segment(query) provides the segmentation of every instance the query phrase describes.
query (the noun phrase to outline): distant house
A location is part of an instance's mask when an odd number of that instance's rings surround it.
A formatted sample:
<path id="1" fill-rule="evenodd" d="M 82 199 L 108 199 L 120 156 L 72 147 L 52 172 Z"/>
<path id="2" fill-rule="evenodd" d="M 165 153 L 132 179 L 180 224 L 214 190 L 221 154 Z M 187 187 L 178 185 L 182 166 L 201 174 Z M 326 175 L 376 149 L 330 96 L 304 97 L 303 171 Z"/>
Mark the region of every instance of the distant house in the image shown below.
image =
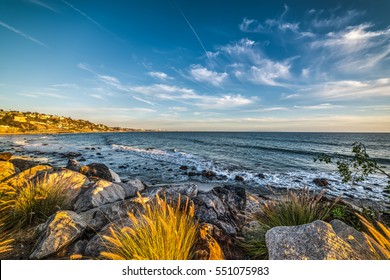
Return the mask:
<path id="1" fill-rule="evenodd" d="M 14 121 L 19 122 L 27 122 L 25 117 L 23 116 L 14 116 Z"/>

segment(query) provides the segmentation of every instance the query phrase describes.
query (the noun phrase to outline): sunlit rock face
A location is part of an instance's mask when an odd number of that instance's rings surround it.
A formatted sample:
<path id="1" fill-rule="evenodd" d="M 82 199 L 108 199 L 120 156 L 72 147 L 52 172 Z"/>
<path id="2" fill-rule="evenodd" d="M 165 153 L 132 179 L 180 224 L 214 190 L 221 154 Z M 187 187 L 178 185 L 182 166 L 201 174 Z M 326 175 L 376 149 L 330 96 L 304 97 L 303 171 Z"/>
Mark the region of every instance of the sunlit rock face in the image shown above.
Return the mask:
<path id="1" fill-rule="evenodd" d="M 42 259 L 51 256 L 58 252 L 65 247 L 71 244 L 81 236 L 84 232 L 87 226 L 83 219 L 77 213 L 70 211 L 60 211 L 50 217 L 43 227 L 42 232 L 34 247 L 30 256 L 30 259 Z"/>
<path id="2" fill-rule="evenodd" d="M 22 187 L 30 180 L 34 178 L 39 172 L 44 171 L 49 172 L 47 171 L 51 171 L 54 169 L 50 166 L 46 165 L 38 165 L 36 166 L 31 168 L 23 171 L 5 181 L 5 183 L 13 186 L 17 188 Z"/>
<path id="3" fill-rule="evenodd" d="M 319 220 L 308 224 L 298 226 L 286 227 L 288 226 L 275 227 L 269 230 L 266 234 L 266 242 L 270 260 L 353 260 L 360 259 L 358 255 L 347 242 L 337 235 L 330 224 Z"/>
<path id="4" fill-rule="evenodd" d="M 78 212 L 85 211 L 89 209 L 99 207 L 105 204 L 108 204 L 117 201 L 122 200 L 126 197 L 126 193 L 123 187 L 117 184 L 104 180 L 99 180 L 88 188 L 86 192 L 79 196 L 77 200 L 74 205 L 74 209 Z"/>

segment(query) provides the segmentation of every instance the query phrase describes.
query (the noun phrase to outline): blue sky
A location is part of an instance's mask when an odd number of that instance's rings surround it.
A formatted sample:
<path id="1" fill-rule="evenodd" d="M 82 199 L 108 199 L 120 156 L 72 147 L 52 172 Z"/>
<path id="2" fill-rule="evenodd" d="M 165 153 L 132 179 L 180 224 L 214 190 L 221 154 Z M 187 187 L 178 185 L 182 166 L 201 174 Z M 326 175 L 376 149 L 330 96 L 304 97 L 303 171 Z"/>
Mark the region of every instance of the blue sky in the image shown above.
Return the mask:
<path id="1" fill-rule="evenodd" d="M 390 131 L 390 1 L 232 1 L 146 0 L 142 1 L 30 0 L 0 0 L 0 108 L 41 112 L 87 119 L 96 122 L 125 127 L 176 130 L 270 131 Z"/>

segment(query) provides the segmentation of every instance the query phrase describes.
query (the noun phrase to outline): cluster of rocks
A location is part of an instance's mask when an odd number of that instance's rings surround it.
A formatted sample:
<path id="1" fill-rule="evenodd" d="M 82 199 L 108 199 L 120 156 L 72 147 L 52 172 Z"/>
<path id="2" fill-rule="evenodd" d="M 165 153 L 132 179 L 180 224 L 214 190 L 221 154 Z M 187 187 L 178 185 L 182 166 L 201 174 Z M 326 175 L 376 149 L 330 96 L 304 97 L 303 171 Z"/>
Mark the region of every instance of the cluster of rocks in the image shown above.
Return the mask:
<path id="1" fill-rule="evenodd" d="M 10 153 L 0 153 L 0 182 L 17 186 L 22 188 L 28 182 L 43 180 L 66 189 L 69 208 L 58 211 L 34 229 L 34 243 L 27 256 L 13 256 L 13 258 L 47 259 L 70 258 L 99 258 L 101 252 L 107 249 L 102 236 L 110 234 L 109 229 L 114 225 L 125 225 L 128 218 L 128 212 L 142 209 L 138 194 L 152 201 L 157 194 L 168 199 L 188 198 L 194 203 L 196 216 L 202 232 L 200 241 L 196 247 L 195 259 L 214 259 L 212 245 L 218 243 L 222 250 L 224 257 L 228 259 L 243 259 L 248 258 L 237 244 L 237 239 L 241 234 L 243 228 L 250 219 L 250 214 L 256 211 L 268 199 L 263 195 L 255 195 L 242 187 L 232 186 L 216 187 L 209 191 L 200 191 L 196 184 L 190 183 L 149 186 L 137 178 L 123 183 L 120 176 L 101 162 L 83 165 L 71 158 L 64 169 L 21 159 L 13 159 Z M 276 227 L 267 232 L 266 238 L 270 259 L 366 259 L 372 257 L 367 252 L 369 241 L 365 236 L 339 221 L 334 221 L 330 224 L 319 221 L 298 227 Z M 361 245 L 364 240 L 368 241 L 362 250 L 357 244 Z"/>

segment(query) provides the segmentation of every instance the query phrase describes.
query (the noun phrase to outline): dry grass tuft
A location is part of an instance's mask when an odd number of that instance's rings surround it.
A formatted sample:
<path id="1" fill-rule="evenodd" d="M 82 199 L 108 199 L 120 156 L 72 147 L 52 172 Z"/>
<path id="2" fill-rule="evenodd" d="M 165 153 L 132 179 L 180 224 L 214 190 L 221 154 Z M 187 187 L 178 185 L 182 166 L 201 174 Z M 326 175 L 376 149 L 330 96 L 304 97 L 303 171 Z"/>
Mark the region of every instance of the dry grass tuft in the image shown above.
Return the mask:
<path id="1" fill-rule="evenodd" d="M 166 199 L 162 199 L 158 195 L 155 200 L 145 203 L 141 196 L 139 200 L 143 208 L 143 213 L 128 213 L 132 226 L 126 226 L 122 228 L 111 228 L 110 231 L 111 236 L 102 236 L 107 242 L 107 252 L 102 252 L 101 256 L 106 259 L 119 260 L 127 259 L 138 260 L 185 260 L 192 259 L 194 246 L 197 240 L 198 226 L 194 219 L 194 205 L 187 199 L 182 203 L 180 196 L 176 203 L 168 203 Z"/>
<path id="2" fill-rule="evenodd" d="M 377 222 L 372 222 L 363 217 L 362 215 L 356 214 L 359 218 L 364 227 L 366 233 L 374 239 L 380 246 L 380 249 L 370 243 L 371 249 L 374 252 L 377 259 L 385 259 L 390 260 L 390 228 L 380 222 L 376 221 Z"/>
<path id="3" fill-rule="evenodd" d="M 289 191 L 285 199 L 278 201 L 272 201 L 261 208 L 258 212 L 254 214 L 254 219 L 257 223 L 257 226 L 244 232 L 244 240 L 240 244 L 247 253 L 250 256 L 254 258 L 266 258 L 268 252 L 265 240 L 265 235 L 268 230 L 274 227 L 281 226 L 295 226 L 310 223 L 316 220 L 326 220 L 329 216 L 332 209 L 337 202 L 323 202 L 324 192 L 316 195 L 310 193 L 308 189 L 305 188 L 297 192 Z"/>
<path id="4" fill-rule="evenodd" d="M 68 207 L 67 196 L 67 189 L 66 184 L 70 183 L 68 179 L 60 180 L 60 179 L 53 182 L 44 178 L 32 181 L 26 181 L 23 187 L 6 184 L 2 184 L 0 187 L 0 217 L 4 222 L 4 226 L 8 229 L 18 227 L 24 227 L 28 225 L 34 225 L 43 222 L 51 215 L 57 211 Z"/>
<path id="5" fill-rule="evenodd" d="M 9 232 L 5 231 L 3 228 L 3 224 L 0 224 L 0 258 L 6 253 L 12 250 L 12 244 L 14 240 L 11 238 Z"/>

